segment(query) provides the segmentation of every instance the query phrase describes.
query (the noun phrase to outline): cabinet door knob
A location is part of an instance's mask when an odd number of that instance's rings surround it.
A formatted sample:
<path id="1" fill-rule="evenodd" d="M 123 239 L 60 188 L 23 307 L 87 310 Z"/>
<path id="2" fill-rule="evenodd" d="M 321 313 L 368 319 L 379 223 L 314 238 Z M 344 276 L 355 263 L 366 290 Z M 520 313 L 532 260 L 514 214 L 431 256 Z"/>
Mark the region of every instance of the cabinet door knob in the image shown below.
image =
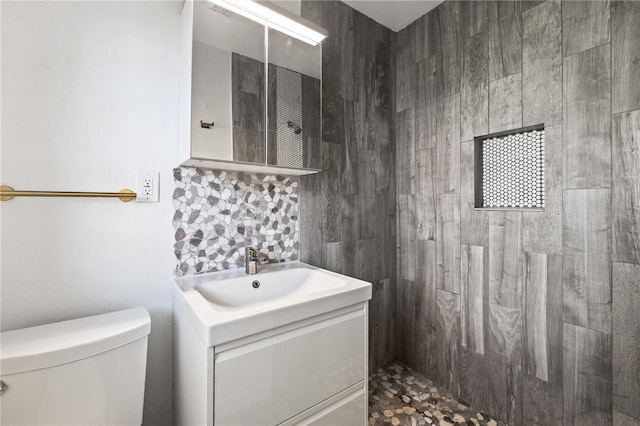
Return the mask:
<path id="1" fill-rule="evenodd" d="M 2 381 L 0 381 L 0 395 L 4 394 L 4 392 L 8 390 L 9 386 Z"/>

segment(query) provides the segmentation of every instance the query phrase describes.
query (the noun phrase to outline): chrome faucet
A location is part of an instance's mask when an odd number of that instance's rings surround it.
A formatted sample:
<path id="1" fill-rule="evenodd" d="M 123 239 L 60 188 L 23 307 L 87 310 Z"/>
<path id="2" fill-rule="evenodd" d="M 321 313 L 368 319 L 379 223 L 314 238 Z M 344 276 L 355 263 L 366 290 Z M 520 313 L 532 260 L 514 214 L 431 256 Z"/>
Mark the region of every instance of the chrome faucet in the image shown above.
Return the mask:
<path id="1" fill-rule="evenodd" d="M 258 266 L 266 260 L 264 257 L 260 257 L 257 249 L 250 247 L 245 247 L 245 273 L 249 275 L 255 275 L 258 271 Z"/>

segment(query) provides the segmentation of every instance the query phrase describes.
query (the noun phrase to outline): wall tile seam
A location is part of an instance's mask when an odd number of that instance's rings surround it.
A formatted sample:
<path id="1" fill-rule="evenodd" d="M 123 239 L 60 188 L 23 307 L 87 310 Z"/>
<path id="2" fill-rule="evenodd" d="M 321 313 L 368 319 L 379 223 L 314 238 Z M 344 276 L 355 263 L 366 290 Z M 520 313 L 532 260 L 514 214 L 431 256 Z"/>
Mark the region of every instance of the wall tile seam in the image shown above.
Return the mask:
<path id="1" fill-rule="evenodd" d="M 610 161 L 609 166 L 609 200 L 607 220 L 608 230 L 607 238 L 608 242 L 609 254 L 608 258 L 609 264 L 609 275 L 610 279 L 609 288 L 609 300 L 611 301 L 610 324 L 609 324 L 612 336 L 615 332 L 614 327 L 614 256 L 618 253 L 614 243 L 615 223 L 615 218 L 613 205 L 614 199 L 614 188 L 616 183 L 615 178 L 614 153 L 615 149 L 614 144 L 614 134 L 615 130 L 614 113 L 614 70 L 613 65 L 614 46 L 611 28 L 611 6 L 609 3 L 609 19 L 608 23 L 609 27 L 609 82 L 610 86 L 609 97 L 609 109 L 610 113 L 609 122 L 609 157 Z M 613 345 L 611 356 L 613 365 Z M 615 397 L 612 406 L 615 408 Z"/>
<path id="2" fill-rule="evenodd" d="M 587 326 L 576 324 L 572 322 L 567 320 L 563 317 L 562 320 L 563 326 L 564 324 L 569 325 L 593 332 L 599 333 L 604 335 L 613 336 L 613 329 L 612 332 L 607 332 L 589 327 Z M 614 304 L 612 303 L 607 306 L 611 306 Z M 563 341 L 564 339 L 564 332 L 563 334 Z"/>
<path id="3" fill-rule="evenodd" d="M 640 108 L 636 108 L 634 109 L 619 111 L 614 112 L 612 108 L 612 114 L 611 112 L 612 117 L 621 115 L 625 114 L 629 114 L 633 113 L 640 112 Z M 612 102 L 613 104 L 613 100 L 612 98 Z M 613 77 L 612 80 L 613 82 Z"/>
<path id="4" fill-rule="evenodd" d="M 564 255 L 564 252 L 563 254 L 553 253 L 549 253 L 541 251 L 525 250 L 524 248 L 522 251 L 523 254 L 530 254 L 543 255 L 548 257 L 551 256 L 557 256 L 559 257 Z"/>
<path id="5" fill-rule="evenodd" d="M 579 55 L 584 54 L 591 51 L 602 48 L 603 46 L 607 46 L 607 45 L 611 46 L 611 41 L 604 43 L 601 44 L 579 52 L 573 53 L 571 55 L 567 56 L 563 56 L 563 64 L 565 60 L 574 58 Z M 599 1 L 597 0 L 592 0 L 595 1 Z"/>
<path id="6" fill-rule="evenodd" d="M 632 262 L 619 261 L 615 260 L 611 260 L 611 262 L 612 266 L 616 264 L 629 265 L 635 265 L 640 266 L 640 263 Z"/>
<path id="7" fill-rule="evenodd" d="M 523 72 L 522 68 L 517 72 L 513 72 L 509 74 L 506 74 L 500 77 L 497 77 L 492 79 L 488 79 L 488 83 L 492 83 L 498 80 L 516 75 L 516 74 L 520 74 Z M 521 57 L 522 55 L 522 48 L 521 50 Z"/>
<path id="8" fill-rule="evenodd" d="M 521 12 L 522 18 L 523 20 L 525 17 L 524 15 L 529 13 L 531 11 L 541 7 L 542 6 L 544 6 L 549 0 L 544 0 L 538 4 L 528 9 Z M 560 3 L 563 1 L 561 0 L 550 0 L 552 1 L 557 1 L 555 2 Z M 560 24 L 562 24 L 562 21 L 560 21 Z"/>
<path id="9" fill-rule="evenodd" d="M 640 425 L 640 417 L 634 417 L 634 415 L 628 413 L 619 408 L 616 408 L 614 403 L 613 413 L 615 418 L 615 413 L 617 412 L 630 418 L 636 422 L 638 422 Z M 630 425 L 633 426 L 639 426 L 637 425 Z M 614 425 L 617 426 L 617 424 Z"/>
<path id="10" fill-rule="evenodd" d="M 565 56 L 564 33 L 565 23 L 564 19 L 565 15 L 564 10 L 564 6 L 568 0 L 561 0 L 560 2 L 561 12 L 560 10 L 561 15 L 561 19 L 560 23 L 562 31 L 562 38 L 563 42 L 562 47 L 562 51 L 563 59 L 566 57 L 570 57 L 575 55 L 601 46 L 606 44 L 610 44 L 612 39 L 611 34 L 611 21 L 610 4 L 609 7 L 609 17 L 607 22 L 608 26 L 608 41 L 584 50 L 577 52 L 572 53 L 571 55 Z M 595 2 L 602 0 L 593 0 Z M 609 0 L 606 1 L 609 3 Z"/>
<path id="11" fill-rule="evenodd" d="M 581 187 L 573 188 L 575 187 L 567 188 L 561 188 L 561 191 L 579 191 L 594 190 L 601 191 L 599 190 L 605 191 L 605 190 L 609 191 L 613 188 L 610 186 L 600 186 L 596 187 L 595 186 L 591 187 Z M 563 201 L 563 207 L 564 205 L 564 199 Z M 609 206 L 610 208 L 610 203 Z"/>

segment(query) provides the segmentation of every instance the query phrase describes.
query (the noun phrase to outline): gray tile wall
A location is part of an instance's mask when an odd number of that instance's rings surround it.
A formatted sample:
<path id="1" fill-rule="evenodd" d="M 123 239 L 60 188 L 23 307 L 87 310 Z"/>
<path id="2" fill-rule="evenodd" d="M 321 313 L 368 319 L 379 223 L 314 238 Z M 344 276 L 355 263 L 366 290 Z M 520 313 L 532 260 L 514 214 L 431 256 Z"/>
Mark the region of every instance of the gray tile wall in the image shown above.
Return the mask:
<path id="1" fill-rule="evenodd" d="M 640 421 L 640 324 L 637 308 L 640 304 L 640 60 L 640 2 L 578 1 L 447 1 L 397 34 L 395 93 L 398 293 L 398 357 L 461 397 L 511 425 L 637 425 Z M 546 129 L 546 207 L 544 213 L 473 210 L 473 136 L 542 123 Z"/>
<path id="2" fill-rule="evenodd" d="M 373 286 L 373 298 L 370 303 L 369 368 L 373 370 L 394 360 L 396 356 L 396 257 L 394 144 L 391 133 L 391 121 L 392 42 L 391 31 L 339 1 L 302 1 L 302 16 L 329 30 L 329 37 L 323 44 L 323 109 L 322 174 L 301 177 L 300 196 L 300 260 L 322 267 L 372 282 Z"/>

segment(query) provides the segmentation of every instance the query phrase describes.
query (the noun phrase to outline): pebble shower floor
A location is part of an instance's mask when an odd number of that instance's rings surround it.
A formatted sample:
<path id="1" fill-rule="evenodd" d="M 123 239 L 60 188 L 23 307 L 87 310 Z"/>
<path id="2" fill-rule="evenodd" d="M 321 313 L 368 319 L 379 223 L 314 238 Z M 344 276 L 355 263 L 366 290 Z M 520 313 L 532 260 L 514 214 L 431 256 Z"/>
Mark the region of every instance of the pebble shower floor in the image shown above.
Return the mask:
<path id="1" fill-rule="evenodd" d="M 369 375 L 369 425 L 413 426 L 428 425 L 448 426 L 463 425 L 488 426 L 506 426 L 471 406 L 455 399 L 448 392 L 440 390 L 435 384 L 416 372 L 398 362 L 384 369 L 380 369 Z"/>

